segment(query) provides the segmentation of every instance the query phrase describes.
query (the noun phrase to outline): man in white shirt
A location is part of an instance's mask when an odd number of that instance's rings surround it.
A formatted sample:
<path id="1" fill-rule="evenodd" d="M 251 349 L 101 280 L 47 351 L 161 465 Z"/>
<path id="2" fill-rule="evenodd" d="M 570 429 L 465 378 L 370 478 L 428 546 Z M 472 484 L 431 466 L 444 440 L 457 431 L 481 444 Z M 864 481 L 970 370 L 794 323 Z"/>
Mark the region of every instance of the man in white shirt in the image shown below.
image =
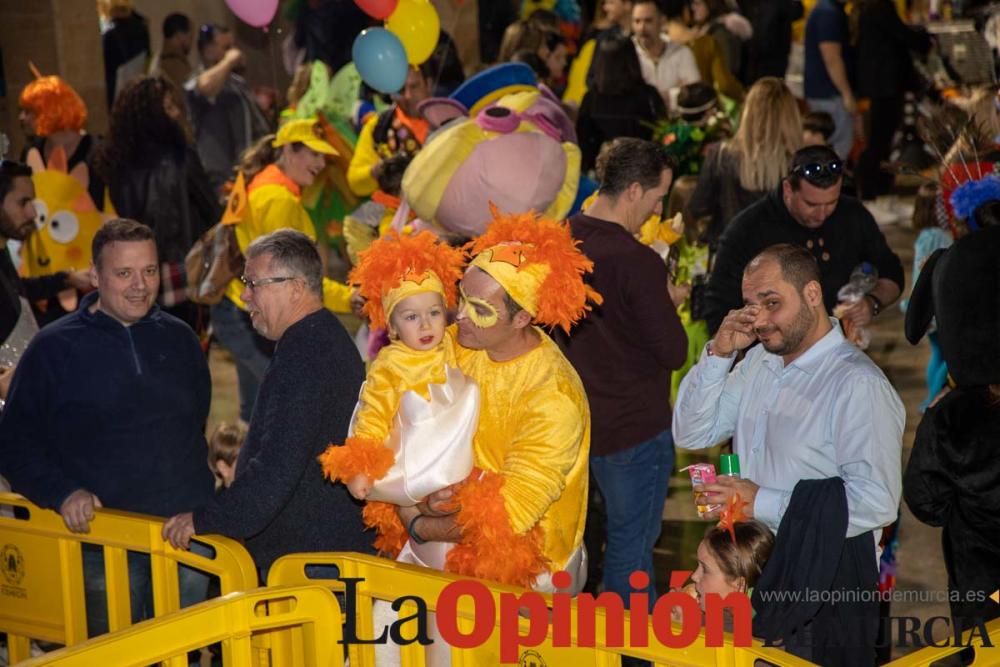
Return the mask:
<path id="1" fill-rule="evenodd" d="M 663 17 L 655 0 L 639 0 L 633 3 L 632 18 L 633 39 L 640 62 L 643 79 L 659 91 L 668 108 L 672 107 L 680 87 L 701 80 L 693 53 L 687 46 L 670 41 L 662 34 L 663 26 Z"/>
<path id="2" fill-rule="evenodd" d="M 673 417 L 673 434 L 678 447 L 701 450 L 733 436 L 733 450 L 739 455 L 744 479 L 720 477 L 718 483 L 699 488 L 699 503 L 725 503 L 734 493 L 749 504 L 745 512 L 776 532 L 798 480 L 840 477 L 844 480 L 848 509 L 847 539 L 870 531 L 874 533 L 873 556 L 883 527 L 896 519 L 901 491 L 901 442 L 906 412 L 897 394 L 880 369 L 863 352 L 846 341 L 836 320 L 826 315 L 818 265 L 808 250 L 787 243 L 766 248 L 745 268 L 742 286 L 745 308 L 731 311 L 695 366 L 682 382 Z M 759 342 L 731 372 L 736 353 Z"/>

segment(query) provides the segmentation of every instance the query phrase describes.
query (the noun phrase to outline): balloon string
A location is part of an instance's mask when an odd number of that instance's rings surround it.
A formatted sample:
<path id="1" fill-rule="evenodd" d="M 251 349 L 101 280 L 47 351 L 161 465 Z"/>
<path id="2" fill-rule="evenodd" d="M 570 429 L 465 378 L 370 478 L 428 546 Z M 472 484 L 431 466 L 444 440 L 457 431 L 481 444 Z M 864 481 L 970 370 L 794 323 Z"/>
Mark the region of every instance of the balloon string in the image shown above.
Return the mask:
<path id="1" fill-rule="evenodd" d="M 458 2 L 448 31 L 449 43 L 449 48 L 455 51 L 457 57 L 457 46 L 453 36 L 458 23 L 465 6 L 465 2 Z M 447 50 L 446 50 L 443 57 L 438 61 L 432 87 L 432 91 L 436 90 L 445 65 Z M 441 38 L 439 37 L 439 43 Z"/>

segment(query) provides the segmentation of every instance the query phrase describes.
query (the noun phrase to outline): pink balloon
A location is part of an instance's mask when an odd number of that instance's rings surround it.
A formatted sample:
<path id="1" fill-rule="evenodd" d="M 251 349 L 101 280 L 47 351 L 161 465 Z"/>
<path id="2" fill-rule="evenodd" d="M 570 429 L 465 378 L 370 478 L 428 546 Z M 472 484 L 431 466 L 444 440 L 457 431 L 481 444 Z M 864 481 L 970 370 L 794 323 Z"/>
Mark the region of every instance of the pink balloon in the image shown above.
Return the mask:
<path id="1" fill-rule="evenodd" d="M 381 20 L 387 19 L 396 9 L 399 0 L 355 0 L 355 2 L 365 13 L 374 18 Z"/>
<path id="2" fill-rule="evenodd" d="M 279 0 L 226 0 L 226 3 L 233 13 L 244 22 L 254 27 L 265 27 L 271 22 L 275 15 L 278 7 Z"/>

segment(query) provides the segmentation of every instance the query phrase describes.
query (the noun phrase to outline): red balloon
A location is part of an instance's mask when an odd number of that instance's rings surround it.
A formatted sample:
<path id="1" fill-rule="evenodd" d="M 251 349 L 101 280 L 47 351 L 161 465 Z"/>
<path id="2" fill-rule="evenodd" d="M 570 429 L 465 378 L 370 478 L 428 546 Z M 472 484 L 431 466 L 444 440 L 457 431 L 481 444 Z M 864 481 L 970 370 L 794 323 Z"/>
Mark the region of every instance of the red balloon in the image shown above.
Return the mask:
<path id="1" fill-rule="evenodd" d="M 399 0 L 355 0 L 355 2 L 365 13 L 374 18 L 381 20 L 387 19 L 395 10 Z"/>

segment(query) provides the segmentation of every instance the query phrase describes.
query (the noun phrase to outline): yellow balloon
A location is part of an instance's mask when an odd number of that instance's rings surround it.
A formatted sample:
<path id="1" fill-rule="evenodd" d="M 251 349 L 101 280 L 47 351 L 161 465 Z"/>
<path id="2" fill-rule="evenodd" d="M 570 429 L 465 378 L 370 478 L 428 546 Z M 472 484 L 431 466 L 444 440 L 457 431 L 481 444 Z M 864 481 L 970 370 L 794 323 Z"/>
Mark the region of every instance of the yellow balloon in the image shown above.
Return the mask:
<path id="1" fill-rule="evenodd" d="M 432 54 L 437 45 L 440 31 L 440 19 L 434 6 L 427 0 L 399 0 L 396 9 L 386 22 L 385 27 L 399 38 L 404 47 L 410 65 L 418 65 L 426 61 Z"/>

